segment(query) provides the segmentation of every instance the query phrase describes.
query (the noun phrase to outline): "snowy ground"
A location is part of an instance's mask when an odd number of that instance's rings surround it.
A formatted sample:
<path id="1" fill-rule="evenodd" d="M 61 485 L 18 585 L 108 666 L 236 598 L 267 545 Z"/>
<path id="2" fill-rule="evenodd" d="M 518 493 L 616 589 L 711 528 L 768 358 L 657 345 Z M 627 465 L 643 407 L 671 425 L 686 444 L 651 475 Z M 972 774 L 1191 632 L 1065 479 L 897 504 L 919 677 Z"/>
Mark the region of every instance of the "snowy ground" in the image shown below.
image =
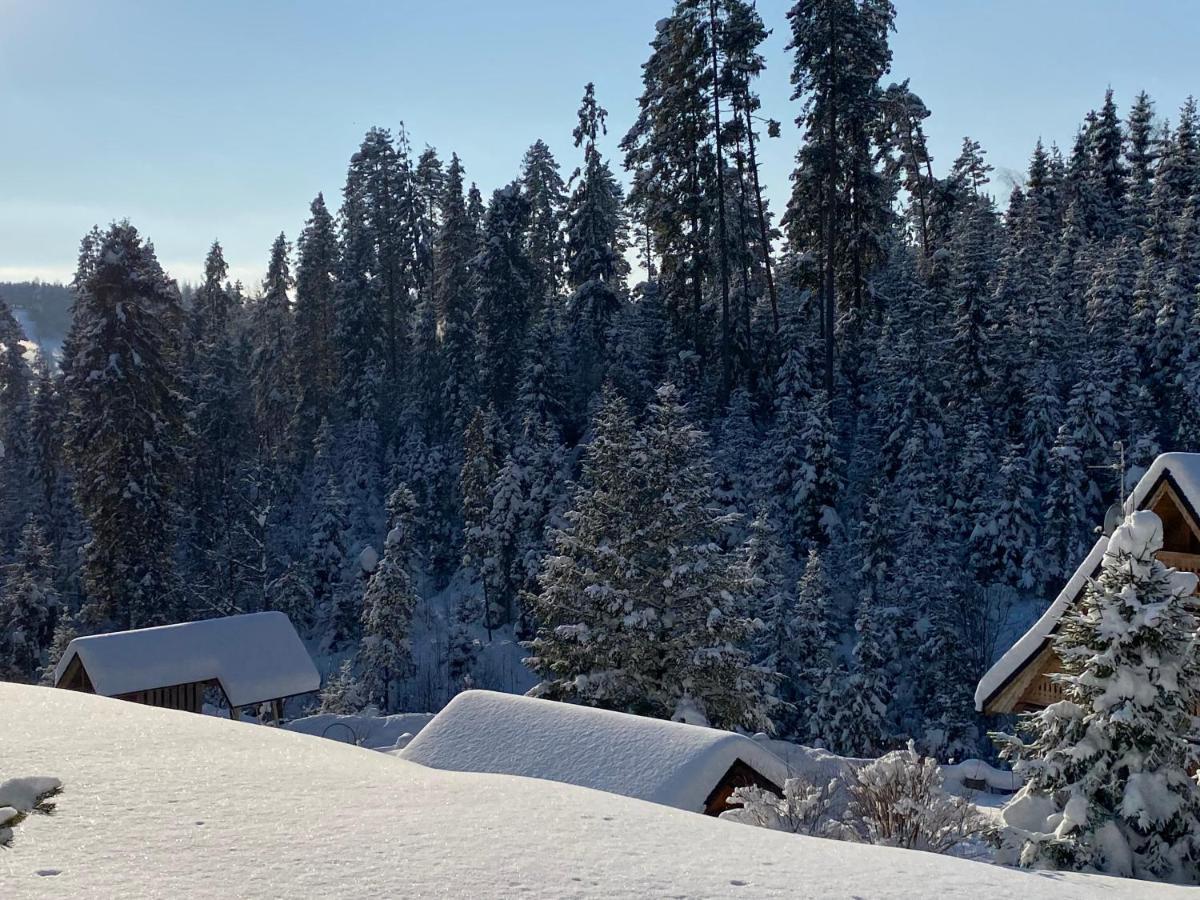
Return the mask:
<path id="1" fill-rule="evenodd" d="M 932 855 L 779 834 L 572 786 L 507 776 L 454 773 L 424 768 L 393 756 L 296 733 L 49 689 L 0 684 L 0 778 L 53 774 L 64 781 L 55 816 L 31 816 L 17 831 L 11 848 L 0 852 L 0 895 L 12 897 L 464 897 L 909 897 L 1134 898 L 1197 897 L 1194 891 L 1096 877 L 1028 873 Z"/>

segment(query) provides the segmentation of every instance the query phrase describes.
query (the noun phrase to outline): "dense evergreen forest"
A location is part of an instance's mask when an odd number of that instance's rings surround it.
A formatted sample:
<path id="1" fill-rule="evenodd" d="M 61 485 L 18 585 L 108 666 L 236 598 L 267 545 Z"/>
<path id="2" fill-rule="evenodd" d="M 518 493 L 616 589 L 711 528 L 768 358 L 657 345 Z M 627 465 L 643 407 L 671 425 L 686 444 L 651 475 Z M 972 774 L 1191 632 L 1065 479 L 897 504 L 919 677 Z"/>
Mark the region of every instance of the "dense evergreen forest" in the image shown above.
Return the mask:
<path id="1" fill-rule="evenodd" d="M 1125 111 L 1100 87 L 1071 147 L 1034 146 L 1024 183 L 997 202 L 984 149 L 967 137 L 956 160 L 931 160 L 925 139 L 932 113 L 890 66 L 890 0 L 805 0 L 781 22 L 764 23 L 747 0 L 679 0 L 653 36 L 636 119 L 609 160 L 597 148 L 609 125 L 602 98 L 587 84 L 564 164 L 536 139 L 514 180 L 487 198 L 468 180 L 468 162 L 385 128 L 372 128 L 351 157 L 340 201 L 317 196 L 294 242 L 279 234 L 261 287 L 230 283 L 220 244 L 213 243 L 202 282 L 184 296 L 156 259 L 152 243 L 125 220 L 83 236 L 70 329 L 58 358 L 30 357 L 9 306 L 0 306 L 0 563 L 0 677 L 27 682 L 44 677 L 72 635 L 267 609 L 286 611 L 332 678 L 327 703 L 429 710 L 471 684 L 780 735 L 854 755 L 874 755 L 909 740 L 942 759 L 984 752 L 986 726 L 971 702 L 976 678 L 1076 568 L 1118 486 L 1113 442 L 1122 441 L 1132 476 L 1162 450 L 1200 449 L 1200 141 L 1196 104 L 1159 112 L 1144 93 Z M 760 115 L 756 85 L 768 26 L 787 31 L 797 120 L 804 136 L 791 173 L 761 171 L 757 149 L 779 129 Z M 764 184 L 791 177 L 787 209 L 769 209 Z"/>

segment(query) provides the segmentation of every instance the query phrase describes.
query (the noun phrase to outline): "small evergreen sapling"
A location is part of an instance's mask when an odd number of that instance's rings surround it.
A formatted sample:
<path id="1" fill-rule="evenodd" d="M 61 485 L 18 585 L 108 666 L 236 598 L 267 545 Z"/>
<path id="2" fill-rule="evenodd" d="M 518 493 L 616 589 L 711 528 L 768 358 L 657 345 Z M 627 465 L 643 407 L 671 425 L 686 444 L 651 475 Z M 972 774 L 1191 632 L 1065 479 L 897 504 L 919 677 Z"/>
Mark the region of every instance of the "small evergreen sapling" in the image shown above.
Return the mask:
<path id="1" fill-rule="evenodd" d="M 1152 511 L 1133 512 L 1111 537 L 1098 579 L 1087 587 L 1081 608 L 1065 617 L 1053 644 L 1064 671 L 1053 678 L 1062 686 L 1064 698 L 1023 721 L 1024 738 L 997 734 L 1003 755 L 1017 760 L 1013 768 L 1026 784 L 1004 810 L 1004 861 L 1036 868 L 1097 870 L 1118 875 L 1194 883 L 1200 880 L 1200 785 L 1190 773 L 1200 761 L 1197 745 L 1191 742 L 1200 690 L 1197 660 L 1196 576 L 1169 569 L 1154 556 L 1162 546 L 1162 523 Z"/>

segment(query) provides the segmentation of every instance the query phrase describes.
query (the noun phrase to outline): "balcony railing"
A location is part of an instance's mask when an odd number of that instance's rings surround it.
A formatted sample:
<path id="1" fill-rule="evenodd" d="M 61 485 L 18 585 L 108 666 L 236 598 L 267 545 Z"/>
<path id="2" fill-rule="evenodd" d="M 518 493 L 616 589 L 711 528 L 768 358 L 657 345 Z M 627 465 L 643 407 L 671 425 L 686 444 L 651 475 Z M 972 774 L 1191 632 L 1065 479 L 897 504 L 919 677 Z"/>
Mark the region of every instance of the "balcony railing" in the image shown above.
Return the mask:
<path id="1" fill-rule="evenodd" d="M 1165 565 L 1180 570 L 1200 574 L 1200 555 L 1163 550 L 1157 554 L 1157 558 Z"/>

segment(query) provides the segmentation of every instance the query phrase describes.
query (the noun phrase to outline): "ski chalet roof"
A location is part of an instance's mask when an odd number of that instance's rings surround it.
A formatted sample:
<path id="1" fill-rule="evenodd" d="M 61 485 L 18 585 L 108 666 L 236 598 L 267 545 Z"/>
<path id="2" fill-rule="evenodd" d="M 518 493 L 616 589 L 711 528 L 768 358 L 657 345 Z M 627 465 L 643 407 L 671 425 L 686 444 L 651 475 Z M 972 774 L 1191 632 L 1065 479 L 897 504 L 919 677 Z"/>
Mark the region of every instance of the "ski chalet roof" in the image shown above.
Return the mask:
<path id="1" fill-rule="evenodd" d="M 1098 571 L 1108 544 L 1108 538 L 1103 536 L 1098 539 L 1060 593 L 1035 623 L 982 677 L 975 692 L 975 708 L 981 712 L 1041 651 L 1049 642 L 1063 615 L 1081 595 L 1088 582 Z M 1153 498 L 1164 481 L 1168 483 L 1194 520 L 1200 521 L 1195 511 L 1200 505 L 1200 453 L 1168 453 L 1158 456 L 1138 481 L 1125 504 L 1127 512 L 1142 508 Z"/>
<path id="2" fill-rule="evenodd" d="M 55 670 L 55 681 L 58 685 L 76 657 L 88 674 L 94 693 L 115 697 L 158 688 L 217 680 L 233 706 L 244 706 L 315 691 L 320 687 L 320 675 L 287 616 L 279 612 L 263 612 L 77 638 L 69 644 Z"/>
<path id="3" fill-rule="evenodd" d="M 458 694 L 399 754 L 402 758 L 437 769 L 525 776 L 592 788 L 695 812 L 705 811 L 714 793 L 731 771 L 743 765 L 777 786 L 782 786 L 788 774 L 785 762 L 748 737 L 731 732 L 523 696 L 473 690 Z"/>

